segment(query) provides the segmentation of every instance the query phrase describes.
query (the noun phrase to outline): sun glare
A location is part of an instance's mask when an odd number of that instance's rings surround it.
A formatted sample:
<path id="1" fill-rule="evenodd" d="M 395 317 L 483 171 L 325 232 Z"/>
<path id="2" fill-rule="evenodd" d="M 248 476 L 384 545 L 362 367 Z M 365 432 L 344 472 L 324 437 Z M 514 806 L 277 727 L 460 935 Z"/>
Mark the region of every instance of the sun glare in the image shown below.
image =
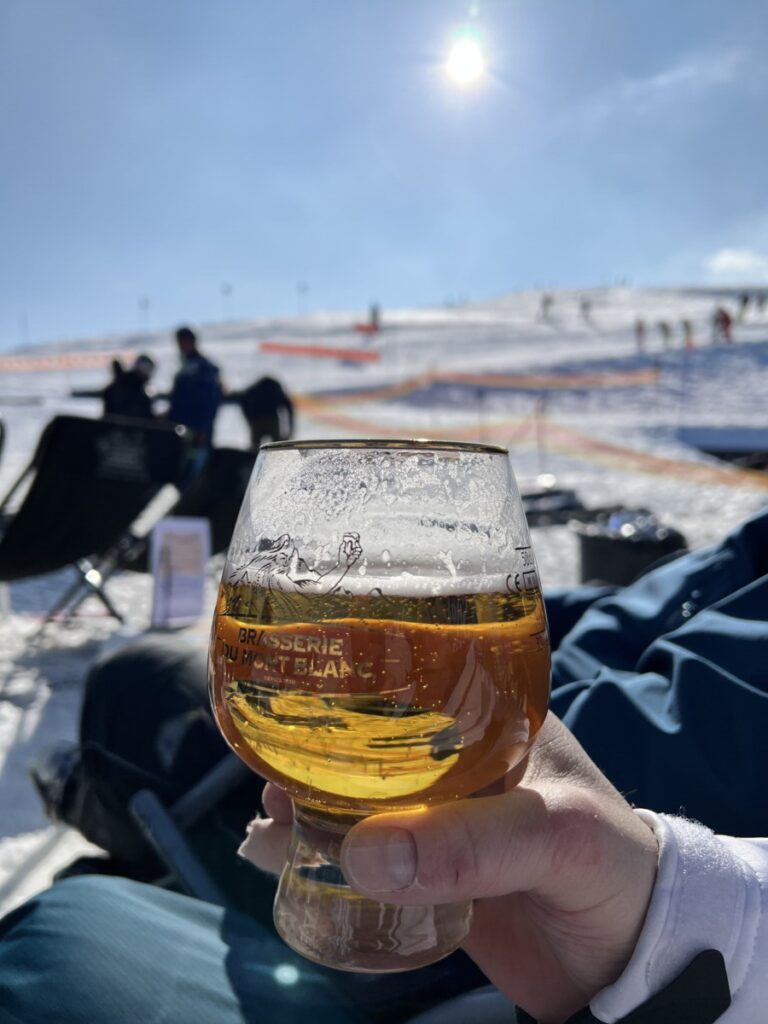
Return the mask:
<path id="1" fill-rule="evenodd" d="M 485 64 L 482 51 L 478 43 L 473 39 L 465 37 L 455 42 L 449 51 L 446 64 L 446 70 L 450 78 L 455 82 L 462 85 L 471 83 L 481 78 L 485 70 Z"/>

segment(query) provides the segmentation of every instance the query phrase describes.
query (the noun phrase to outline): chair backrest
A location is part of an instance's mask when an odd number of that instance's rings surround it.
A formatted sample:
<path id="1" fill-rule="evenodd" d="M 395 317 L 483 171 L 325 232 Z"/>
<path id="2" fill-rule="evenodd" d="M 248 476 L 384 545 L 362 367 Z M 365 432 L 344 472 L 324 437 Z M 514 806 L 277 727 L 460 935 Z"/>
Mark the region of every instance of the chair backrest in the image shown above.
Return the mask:
<path id="1" fill-rule="evenodd" d="M 157 424 L 116 417 L 97 420 L 71 416 L 57 416 L 45 427 L 32 461 L 35 478 L 0 541 L 0 580 L 19 579 L 55 570 L 84 557 L 102 554 L 115 544 L 163 485 L 179 481 L 184 450 L 183 432 L 169 424 Z"/>

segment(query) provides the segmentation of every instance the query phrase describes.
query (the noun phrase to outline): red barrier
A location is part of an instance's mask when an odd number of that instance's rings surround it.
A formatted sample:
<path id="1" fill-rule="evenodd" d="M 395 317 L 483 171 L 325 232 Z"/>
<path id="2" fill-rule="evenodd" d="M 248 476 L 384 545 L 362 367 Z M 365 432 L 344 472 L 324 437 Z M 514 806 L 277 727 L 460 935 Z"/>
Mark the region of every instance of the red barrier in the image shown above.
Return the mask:
<path id="1" fill-rule="evenodd" d="M 333 358 L 347 361 L 372 363 L 380 361 L 380 353 L 366 349 L 359 349 L 313 345 L 299 345 L 291 343 L 264 341 L 260 345 L 260 352 L 317 358 Z"/>

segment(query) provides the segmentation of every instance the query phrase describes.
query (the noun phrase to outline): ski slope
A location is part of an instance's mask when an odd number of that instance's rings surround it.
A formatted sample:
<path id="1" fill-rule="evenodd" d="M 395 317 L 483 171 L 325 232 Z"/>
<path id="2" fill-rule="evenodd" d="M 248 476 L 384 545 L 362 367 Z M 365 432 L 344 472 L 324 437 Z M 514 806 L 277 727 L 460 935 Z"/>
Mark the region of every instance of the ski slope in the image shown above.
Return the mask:
<path id="1" fill-rule="evenodd" d="M 553 292 L 549 317 L 541 317 L 541 292 L 527 292 L 462 307 L 382 311 L 382 331 L 368 336 L 353 329 L 361 313 L 338 313 L 204 325 L 200 330 L 202 350 L 220 366 L 226 384 L 237 389 L 266 373 L 280 378 L 298 400 L 298 437 L 393 436 L 440 436 L 507 444 L 520 487 L 532 486 L 539 474 L 553 474 L 561 486 L 574 488 L 587 506 L 615 504 L 647 508 L 684 533 L 693 548 L 712 542 L 768 501 L 768 475 L 729 468 L 681 442 L 680 428 L 728 428 L 730 438 L 766 425 L 765 396 L 768 392 L 768 309 L 751 307 L 734 329 L 734 344 L 711 344 L 711 314 L 720 302 L 736 314 L 738 290 L 614 288 Z M 127 624 L 120 628 L 88 604 L 79 619 L 38 636 L 40 616 L 70 579 L 66 572 L 5 587 L 0 625 L 0 910 L 9 908 L 49 882 L 53 871 L 83 846 L 78 836 L 48 826 L 26 775 L 34 755 L 59 739 L 75 739 L 82 680 L 92 658 L 148 630 L 150 580 L 136 575 L 115 578 L 110 588 L 114 601 L 129 613 Z M 154 385 L 159 393 L 169 388 L 178 357 L 169 331 L 152 334 L 71 340 L 0 355 L 0 413 L 6 428 L 6 444 L 0 464 L 0 493 L 4 493 L 29 459 L 44 424 L 55 414 L 99 415 L 98 401 L 69 399 L 69 390 L 101 387 L 107 380 L 109 359 L 117 352 L 126 360 L 143 350 L 159 363 Z M 577 540 L 566 526 L 534 529 L 534 542 L 544 589 L 579 582 Z M 245 447 L 248 433 L 236 406 L 224 406 L 217 422 L 215 443 Z M 644 351 L 638 351 L 634 324 L 640 316 L 648 325 Z M 206 620 L 187 632 L 191 643 L 206 644 Z M 208 594 L 212 602 L 222 561 L 211 562 Z M 695 348 L 682 348 L 683 320 L 692 324 Z M 664 349 L 657 322 L 670 324 L 674 344 Z M 313 355 L 263 350 L 280 346 L 321 350 Z M 349 351 L 350 359 L 322 354 L 327 349 Z M 590 304 L 588 321 L 582 313 L 585 298 Z"/>

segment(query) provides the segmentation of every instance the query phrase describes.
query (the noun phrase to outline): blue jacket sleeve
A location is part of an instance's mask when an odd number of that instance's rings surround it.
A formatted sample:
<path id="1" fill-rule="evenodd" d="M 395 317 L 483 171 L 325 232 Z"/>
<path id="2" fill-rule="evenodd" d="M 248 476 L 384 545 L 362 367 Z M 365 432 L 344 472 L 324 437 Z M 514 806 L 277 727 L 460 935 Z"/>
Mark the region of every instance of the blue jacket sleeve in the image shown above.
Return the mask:
<path id="1" fill-rule="evenodd" d="M 750 520 L 714 548 L 693 553 L 650 573 L 624 590 L 592 603 L 561 642 L 553 657 L 553 710 L 564 720 L 607 776 L 633 803 L 659 811 L 686 814 L 721 832 L 736 835 L 768 835 L 768 803 L 763 792 L 768 770 L 768 612 L 768 515 L 767 511 Z"/>

